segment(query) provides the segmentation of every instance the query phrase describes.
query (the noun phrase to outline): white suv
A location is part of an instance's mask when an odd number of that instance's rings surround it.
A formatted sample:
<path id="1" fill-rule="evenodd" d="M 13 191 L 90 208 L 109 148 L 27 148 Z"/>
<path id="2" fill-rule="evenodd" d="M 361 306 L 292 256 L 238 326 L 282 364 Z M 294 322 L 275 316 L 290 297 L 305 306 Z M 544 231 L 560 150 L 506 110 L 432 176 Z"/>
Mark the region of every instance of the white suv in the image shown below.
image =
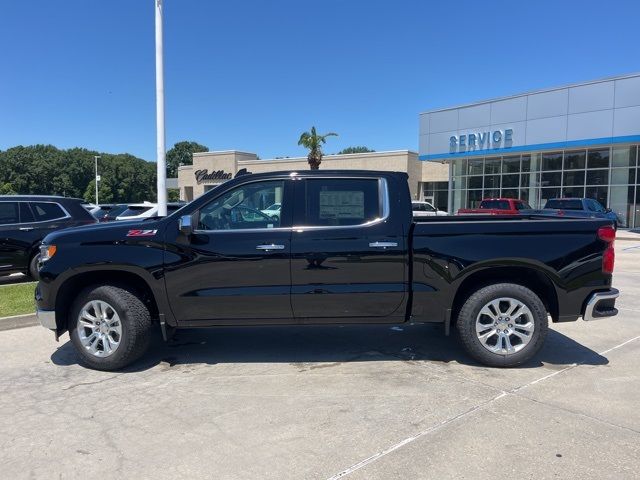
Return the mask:
<path id="1" fill-rule="evenodd" d="M 136 220 L 153 217 L 158 215 L 158 203 L 143 202 L 145 203 L 130 204 L 126 210 L 116 217 L 116 220 Z M 171 214 L 182 207 L 187 203 L 167 203 L 167 215 Z"/>
<path id="2" fill-rule="evenodd" d="M 412 209 L 414 217 L 435 216 L 444 216 L 448 215 L 447 212 L 441 211 L 436 209 L 431 203 L 422 201 L 412 201 Z"/>

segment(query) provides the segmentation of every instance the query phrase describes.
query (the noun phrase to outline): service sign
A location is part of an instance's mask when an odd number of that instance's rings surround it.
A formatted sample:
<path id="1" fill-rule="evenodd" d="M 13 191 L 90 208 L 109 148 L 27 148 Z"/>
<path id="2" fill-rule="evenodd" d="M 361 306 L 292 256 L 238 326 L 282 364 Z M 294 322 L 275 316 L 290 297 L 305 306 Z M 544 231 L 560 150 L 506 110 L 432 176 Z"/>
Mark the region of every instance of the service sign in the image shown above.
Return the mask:
<path id="1" fill-rule="evenodd" d="M 510 128 L 502 130 L 491 130 L 471 132 L 464 134 L 450 136 L 450 152 L 452 153 L 503 148 L 511 147 L 513 142 L 513 129 Z"/>

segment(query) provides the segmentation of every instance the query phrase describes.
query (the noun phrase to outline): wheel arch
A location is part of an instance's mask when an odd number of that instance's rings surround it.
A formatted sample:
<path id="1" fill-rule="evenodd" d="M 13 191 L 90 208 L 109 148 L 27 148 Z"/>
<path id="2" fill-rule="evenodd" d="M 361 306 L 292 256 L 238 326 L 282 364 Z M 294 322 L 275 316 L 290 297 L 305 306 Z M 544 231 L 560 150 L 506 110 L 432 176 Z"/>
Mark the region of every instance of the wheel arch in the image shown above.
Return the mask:
<path id="1" fill-rule="evenodd" d="M 556 288 L 552 280 L 543 272 L 535 268 L 524 266 L 496 266 L 483 269 L 470 274 L 462 281 L 457 289 L 453 299 L 451 321 L 454 323 L 463 304 L 472 293 L 486 286 L 499 283 L 511 283 L 520 285 L 530 289 L 538 296 L 551 316 L 554 322 L 558 320 L 559 312 L 558 296 Z"/>
<path id="2" fill-rule="evenodd" d="M 69 315 L 73 302 L 82 291 L 91 286 L 107 285 L 114 285 L 124 287 L 139 296 L 150 312 L 152 321 L 156 321 L 159 313 L 159 305 L 156 297 L 152 289 L 142 276 L 134 272 L 121 270 L 94 270 L 76 274 L 66 279 L 59 288 L 56 297 L 55 308 L 58 336 L 68 330 Z"/>

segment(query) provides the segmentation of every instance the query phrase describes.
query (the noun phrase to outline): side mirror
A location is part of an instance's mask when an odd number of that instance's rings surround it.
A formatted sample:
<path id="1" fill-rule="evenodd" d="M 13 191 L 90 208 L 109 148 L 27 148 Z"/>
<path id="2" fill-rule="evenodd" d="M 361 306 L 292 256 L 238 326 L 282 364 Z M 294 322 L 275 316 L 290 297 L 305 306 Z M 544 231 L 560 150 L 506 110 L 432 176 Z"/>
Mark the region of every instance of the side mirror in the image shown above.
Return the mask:
<path id="1" fill-rule="evenodd" d="M 193 232 L 192 217 L 191 215 L 184 215 L 179 218 L 179 228 L 180 232 L 187 236 L 192 234 Z"/>

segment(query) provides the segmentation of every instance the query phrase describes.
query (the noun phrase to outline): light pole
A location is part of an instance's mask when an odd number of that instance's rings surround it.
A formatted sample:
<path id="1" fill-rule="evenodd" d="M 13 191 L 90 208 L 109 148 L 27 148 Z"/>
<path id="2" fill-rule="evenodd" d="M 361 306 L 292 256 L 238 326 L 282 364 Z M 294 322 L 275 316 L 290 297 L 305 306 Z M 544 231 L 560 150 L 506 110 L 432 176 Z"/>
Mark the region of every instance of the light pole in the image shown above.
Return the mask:
<path id="1" fill-rule="evenodd" d="M 163 74 L 163 19 L 162 0 L 154 0 L 155 4 L 155 22 L 156 62 L 156 113 L 157 135 L 157 188 L 158 216 L 167 216 L 166 164 L 165 153 L 164 97 Z"/>
<path id="2" fill-rule="evenodd" d="M 98 159 L 100 158 L 99 154 L 94 156 L 95 166 L 95 204 L 97 205 L 99 204 L 98 195 L 98 185 L 100 178 L 98 174 Z"/>

